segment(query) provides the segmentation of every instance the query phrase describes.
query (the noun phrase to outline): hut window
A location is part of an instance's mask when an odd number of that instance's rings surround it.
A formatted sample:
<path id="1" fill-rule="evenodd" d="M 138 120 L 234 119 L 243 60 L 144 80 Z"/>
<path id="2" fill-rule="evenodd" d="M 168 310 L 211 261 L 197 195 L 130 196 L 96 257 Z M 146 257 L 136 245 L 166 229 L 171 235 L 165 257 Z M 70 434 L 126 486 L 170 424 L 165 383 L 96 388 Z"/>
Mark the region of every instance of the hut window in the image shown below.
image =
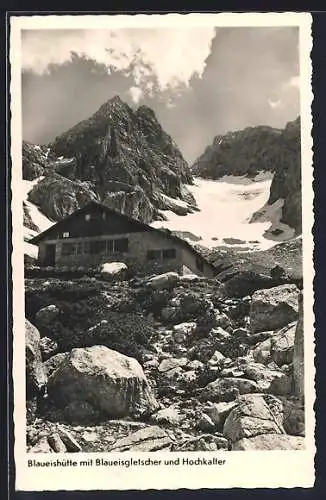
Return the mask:
<path id="1" fill-rule="evenodd" d="M 68 232 L 63 232 L 63 236 L 62 234 L 63 238 L 69 238 L 70 233 Z"/>
<path id="2" fill-rule="evenodd" d="M 89 214 L 85 214 L 85 221 L 89 221 L 91 219 L 91 215 Z"/>
<path id="3" fill-rule="evenodd" d="M 127 238 L 124 238 L 120 239 L 114 240 L 114 251 L 117 252 L 128 252 L 128 240 Z"/>
<path id="4" fill-rule="evenodd" d="M 90 242 L 90 253 L 92 254 L 96 254 L 105 253 L 106 251 L 106 241 L 104 240 L 96 240 Z"/>
<path id="5" fill-rule="evenodd" d="M 76 255 L 82 255 L 83 253 L 83 242 L 78 242 L 75 244 L 76 250 Z"/>
<path id="6" fill-rule="evenodd" d="M 84 245 L 84 250 L 86 254 L 111 254 L 115 252 L 118 253 L 128 252 L 128 238 L 122 238 L 115 240 L 98 240 L 86 241 Z"/>
<path id="7" fill-rule="evenodd" d="M 109 253 L 113 253 L 113 240 L 106 240 L 106 253 L 111 254 Z"/>
<path id="8" fill-rule="evenodd" d="M 171 249 L 164 249 L 163 252 L 163 259 L 175 259 L 176 257 L 176 250 L 173 248 L 169 248 Z"/>
<path id="9" fill-rule="evenodd" d="M 201 260 L 198 256 L 196 259 L 196 266 L 198 270 L 203 271 L 204 271 L 204 264 L 202 260 L 202 258 Z"/>
<path id="10" fill-rule="evenodd" d="M 105 220 L 106 218 L 106 214 L 104 211 L 102 214 L 102 219 Z"/>
<path id="11" fill-rule="evenodd" d="M 147 260 L 160 260 L 161 258 L 161 250 L 149 250 L 147 253 Z"/>
<path id="12" fill-rule="evenodd" d="M 73 243 L 63 243 L 62 246 L 62 256 L 67 256 L 74 255 L 75 253 L 75 244 Z"/>

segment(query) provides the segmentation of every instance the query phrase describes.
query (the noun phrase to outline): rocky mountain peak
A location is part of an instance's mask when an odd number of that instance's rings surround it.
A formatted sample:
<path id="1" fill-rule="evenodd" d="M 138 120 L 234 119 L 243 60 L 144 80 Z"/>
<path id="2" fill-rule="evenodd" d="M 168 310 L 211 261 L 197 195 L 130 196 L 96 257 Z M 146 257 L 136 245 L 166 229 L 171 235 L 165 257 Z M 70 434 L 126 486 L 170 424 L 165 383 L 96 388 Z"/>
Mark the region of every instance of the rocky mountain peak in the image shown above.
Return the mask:
<path id="1" fill-rule="evenodd" d="M 71 213 L 72 208 L 78 208 L 79 200 L 85 200 L 85 194 L 89 193 L 90 200 L 95 197 L 112 208 L 145 222 L 163 218 L 159 210 L 173 210 L 174 200 L 190 201 L 189 212 L 196 203 L 183 184 L 192 184 L 192 176 L 188 165 L 179 149 L 170 136 L 164 131 L 152 110 L 146 106 L 140 106 L 137 111 L 132 110 L 119 96 L 115 96 L 102 105 L 91 117 L 80 122 L 56 138 L 49 147 L 48 157 L 52 159 L 45 168 L 40 159 L 40 169 L 33 170 L 30 178 L 26 170 L 24 177 L 32 179 L 45 174 L 47 179 L 36 187 L 30 194 L 30 198 L 43 209 L 44 213 L 54 219 Z M 55 193 L 57 208 L 62 201 L 63 209 L 53 211 L 51 196 Z M 69 204 L 64 209 L 65 201 L 64 191 L 68 191 L 74 202 Z M 23 145 L 23 156 L 27 157 L 30 150 Z M 46 189 L 46 197 L 41 193 L 42 189 Z M 73 195 L 82 192 L 82 197 Z M 34 150 L 40 146 L 33 145 Z M 48 200 L 44 206 L 44 199 Z"/>

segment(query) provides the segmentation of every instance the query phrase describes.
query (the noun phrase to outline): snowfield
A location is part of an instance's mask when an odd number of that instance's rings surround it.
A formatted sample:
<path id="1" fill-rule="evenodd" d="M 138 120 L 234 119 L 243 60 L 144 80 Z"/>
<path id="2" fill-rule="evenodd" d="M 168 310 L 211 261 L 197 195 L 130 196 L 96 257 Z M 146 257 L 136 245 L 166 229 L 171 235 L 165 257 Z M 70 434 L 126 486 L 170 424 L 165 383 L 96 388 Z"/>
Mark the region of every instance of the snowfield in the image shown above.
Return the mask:
<path id="1" fill-rule="evenodd" d="M 200 211 L 183 216 L 179 216 L 170 211 L 162 211 L 167 221 L 155 221 L 152 226 L 158 228 L 167 228 L 172 231 L 189 232 L 202 238 L 197 243 L 208 248 L 219 246 L 232 246 L 233 248 L 262 250 L 270 248 L 280 241 L 286 240 L 294 236 L 294 231 L 286 225 L 279 223 L 282 211 L 282 199 L 271 206 L 267 206 L 272 178 L 271 174 L 262 172 L 253 180 L 243 177 L 226 176 L 217 181 L 195 178 L 194 186 L 187 186 L 194 196 Z M 255 222 L 250 223 L 253 214 L 263 208 L 261 218 L 257 217 Z M 284 232 L 274 237 L 269 231 L 279 229 Z"/>

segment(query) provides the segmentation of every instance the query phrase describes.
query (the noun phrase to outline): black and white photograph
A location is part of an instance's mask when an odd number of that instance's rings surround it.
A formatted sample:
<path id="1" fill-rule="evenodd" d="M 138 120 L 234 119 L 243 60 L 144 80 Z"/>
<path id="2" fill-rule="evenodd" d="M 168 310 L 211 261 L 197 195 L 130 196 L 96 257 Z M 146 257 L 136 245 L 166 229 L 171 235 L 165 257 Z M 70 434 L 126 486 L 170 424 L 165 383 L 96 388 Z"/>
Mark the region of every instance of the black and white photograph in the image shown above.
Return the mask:
<path id="1" fill-rule="evenodd" d="M 65 478 L 74 473 L 68 466 L 78 457 L 79 475 L 94 474 L 94 466 L 104 474 L 118 466 L 137 475 L 165 475 L 172 466 L 187 467 L 188 474 L 221 475 L 234 456 L 247 460 L 242 452 L 267 452 L 267 456 L 311 457 L 301 466 L 307 476 L 289 478 L 299 487 L 313 468 L 313 350 L 312 175 L 309 44 L 309 15 L 273 16 L 266 13 L 243 18 L 237 13 L 221 23 L 219 15 L 207 16 L 173 16 L 151 25 L 148 15 L 117 23 L 118 16 L 92 16 L 93 22 L 83 24 L 83 16 L 43 17 L 17 18 L 12 21 L 12 70 L 12 203 L 14 241 L 13 258 L 14 311 L 16 440 L 26 463 L 25 474 L 45 474 L 51 490 L 62 486 L 52 484 L 50 476 L 64 470 Z M 230 464 L 228 474 L 239 487 Z"/>

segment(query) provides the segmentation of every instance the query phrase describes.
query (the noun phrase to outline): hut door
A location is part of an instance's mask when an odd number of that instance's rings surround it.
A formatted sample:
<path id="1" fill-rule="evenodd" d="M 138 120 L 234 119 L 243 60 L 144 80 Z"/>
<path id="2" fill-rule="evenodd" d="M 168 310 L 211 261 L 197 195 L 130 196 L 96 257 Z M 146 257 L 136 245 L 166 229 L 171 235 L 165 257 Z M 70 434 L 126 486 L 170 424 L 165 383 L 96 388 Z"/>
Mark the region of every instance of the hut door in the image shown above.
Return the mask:
<path id="1" fill-rule="evenodd" d="M 54 266 L 55 264 L 55 257 L 56 245 L 54 244 L 47 244 L 46 246 L 46 250 L 45 254 L 44 263 L 45 266 Z"/>

